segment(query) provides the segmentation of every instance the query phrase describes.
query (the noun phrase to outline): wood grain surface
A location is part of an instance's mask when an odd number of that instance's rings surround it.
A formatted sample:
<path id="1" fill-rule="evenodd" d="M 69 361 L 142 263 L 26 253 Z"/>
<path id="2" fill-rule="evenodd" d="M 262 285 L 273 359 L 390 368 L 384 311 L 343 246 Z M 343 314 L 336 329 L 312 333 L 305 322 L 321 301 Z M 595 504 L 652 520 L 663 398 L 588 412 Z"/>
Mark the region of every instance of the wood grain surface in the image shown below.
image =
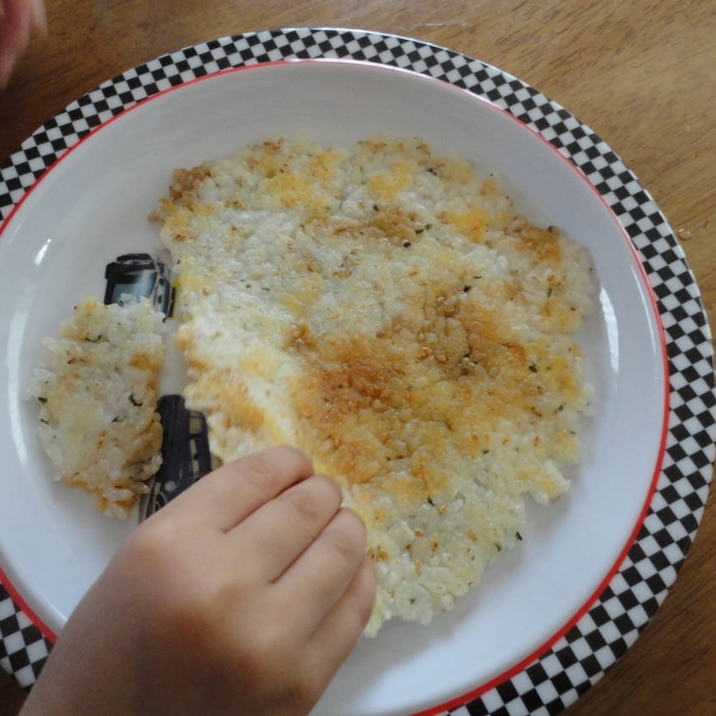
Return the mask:
<path id="1" fill-rule="evenodd" d="M 270 28 L 306 26 L 353 27 L 406 35 L 443 45 L 488 62 L 521 78 L 559 102 L 598 133 L 620 156 L 650 190 L 682 242 L 710 315 L 716 312 L 716 2 L 712 0 L 437 0 L 349 0 L 319 1 L 292 0 L 48 0 L 48 37 L 35 38 L 18 68 L 11 87 L 0 97 L 0 161 L 11 154 L 30 133 L 84 92 L 127 69 L 163 53 L 220 36 Z M 637 715 L 650 716 L 706 716 L 716 713 L 716 508 L 713 497 L 707 506 L 700 531 L 676 583 L 662 607 L 627 654 L 567 712 L 569 716 Z M 22 704 L 22 693 L 11 677 L 0 670 L 0 716 L 14 716 Z"/>

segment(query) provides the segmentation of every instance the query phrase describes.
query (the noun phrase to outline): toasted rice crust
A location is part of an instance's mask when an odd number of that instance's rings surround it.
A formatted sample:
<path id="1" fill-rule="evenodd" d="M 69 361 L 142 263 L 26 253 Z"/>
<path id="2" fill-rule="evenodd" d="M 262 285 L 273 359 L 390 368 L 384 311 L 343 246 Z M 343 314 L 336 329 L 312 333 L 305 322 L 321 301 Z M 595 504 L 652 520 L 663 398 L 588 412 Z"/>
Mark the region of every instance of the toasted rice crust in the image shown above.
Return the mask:
<path id="1" fill-rule="evenodd" d="M 580 413 L 587 411 L 590 393 L 582 374 L 582 354 L 572 335 L 591 305 L 594 286 L 587 252 L 552 228 L 538 228 L 516 213 L 496 178 L 480 176 L 465 160 L 435 154 L 422 139 L 373 138 L 346 148 L 326 148 L 301 139 L 280 138 L 256 143 L 233 156 L 176 172 L 169 196 L 161 201 L 154 217 L 162 222 L 161 239 L 175 258 L 179 313 L 183 323 L 176 337 L 189 367 L 188 404 L 208 414 L 212 450 L 225 461 L 272 444 L 291 443 L 308 452 L 317 470 L 334 476 L 343 487 L 345 499 L 365 520 L 379 576 L 378 598 L 368 635 L 393 616 L 425 623 L 477 583 L 486 565 L 518 540 L 524 524 L 525 493 L 544 503 L 568 488 L 564 468 L 579 461 Z"/>

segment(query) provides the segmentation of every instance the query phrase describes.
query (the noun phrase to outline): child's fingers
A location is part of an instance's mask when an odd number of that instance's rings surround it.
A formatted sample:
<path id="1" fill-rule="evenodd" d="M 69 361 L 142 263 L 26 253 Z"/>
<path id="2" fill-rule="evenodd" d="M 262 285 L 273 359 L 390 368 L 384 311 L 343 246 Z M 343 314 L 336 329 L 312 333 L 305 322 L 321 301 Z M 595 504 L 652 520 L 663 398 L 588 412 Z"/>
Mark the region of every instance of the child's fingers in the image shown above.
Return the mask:
<path id="1" fill-rule="evenodd" d="M 311 637 L 312 648 L 322 662 L 327 661 L 335 671 L 341 665 L 361 636 L 370 617 L 375 600 L 377 581 L 375 566 L 371 558 L 365 555 L 351 582 L 331 611 L 325 617 Z"/>
<path id="2" fill-rule="evenodd" d="M 159 512 L 156 516 L 176 517 L 189 524 L 229 531 L 260 507 L 293 485 L 312 475 L 313 469 L 310 461 L 301 451 L 288 447 L 275 447 L 245 457 L 221 467 L 178 496 Z"/>
<path id="3" fill-rule="evenodd" d="M 295 669 L 304 694 L 307 694 L 307 703 L 313 703 L 317 701 L 359 640 L 370 617 L 375 596 L 376 580 L 374 566 L 370 558 L 365 556 L 342 595 L 315 630 L 302 645 Z"/>
<path id="4" fill-rule="evenodd" d="M 279 578 L 316 539 L 336 514 L 341 505 L 342 494 L 337 484 L 326 476 L 314 475 L 284 491 L 274 499 L 263 505 L 227 534 L 236 546 L 236 553 L 239 557 L 242 571 L 258 582 L 272 582 Z"/>
<path id="5" fill-rule="evenodd" d="M 302 631 L 301 638 L 308 639 L 340 601 L 351 583 L 365 557 L 366 529 L 360 517 L 350 509 L 341 508 L 317 538 L 291 566 L 275 584 L 280 599 L 289 604 L 300 599 L 302 615 L 300 622 Z"/>

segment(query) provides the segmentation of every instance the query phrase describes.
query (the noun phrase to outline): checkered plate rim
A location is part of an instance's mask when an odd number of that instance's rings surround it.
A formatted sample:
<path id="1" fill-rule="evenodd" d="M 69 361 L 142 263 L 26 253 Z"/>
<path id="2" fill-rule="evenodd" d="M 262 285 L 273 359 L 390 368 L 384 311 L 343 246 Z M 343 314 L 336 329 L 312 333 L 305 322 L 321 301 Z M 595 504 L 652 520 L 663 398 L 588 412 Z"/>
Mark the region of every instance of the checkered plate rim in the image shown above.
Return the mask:
<path id="1" fill-rule="evenodd" d="M 623 562 L 600 594 L 576 622 L 543 653 L 501 681 L 478 687 L 459 701 L 424 713 L 457 716 L 542 716 L 560 713 L 601 677 L 633 643 L 666 596 L 693 541 L 702 516 L 712 475 L 716 429 L 712 338 L 697 284 L 672 229 L 649 193 L 611 148 L 562 106 L 514 76 L 469 56 L 412 38 L 360 30 L 316 28 L 292 28 L 237 35 L 186 47 L 131 69 L 82 96 L 34 132 L 0 168 L 0 222 L 4 221 L 43 172 L 91 131 L 157 92 L 227 69 L 290 59 L 327 58 L 359 60 L 403 68 L 453 84 L 494 103 L 540 134 L 585 174 L 618 218 L 631 239 L 651 285 L 664 331 L 669 367 L 669 421 L 665 455 L 653 497 Z M 52 647 L 40 624 L 33 623 L 32 615 L 0 570 L 0 664 L 28 688 L 37 677 Z"/>

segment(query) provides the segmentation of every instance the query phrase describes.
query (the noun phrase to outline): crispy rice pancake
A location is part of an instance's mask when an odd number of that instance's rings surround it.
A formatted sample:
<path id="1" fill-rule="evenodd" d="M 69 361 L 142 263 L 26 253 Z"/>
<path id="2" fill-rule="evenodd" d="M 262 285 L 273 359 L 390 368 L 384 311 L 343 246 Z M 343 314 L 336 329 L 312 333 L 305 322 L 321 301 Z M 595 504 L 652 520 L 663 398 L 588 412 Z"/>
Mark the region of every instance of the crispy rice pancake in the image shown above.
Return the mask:
<path id="1" fill-rule="evenodd" d="M 593 281 L 587 252 L 552 228 L 539 228 L 517 214 L 495 177 L 479 175 L 470 164 L 456 157 L 437 156 L 422 139 L 370 139 L 345 148 L 326 148 L 298 138 L 257 142 L 232 156 L 175 173 L 169 194 L 156 208 L 162 240 L 174 258 L 180 319 L 176 342 L 186 357 L 190 380 L 185 393 L 189 405 L 208 414 L 212 451 L 224 462 L 272 444 L 295 444 L 310 455 L 317 470 L 335 477 L 368 526 L 369 548 L 379 572 L 379 592 L 368 635 L 393 616 L 427 623 L 475 584 L 488 563 L 519 540 L 525 517 L 525 494 L 545 503 L 568 489 L 564 468 L 579 461 L 581 414 L 589 408 L 589 389 L 583 377 L 582 354 L 572 335 L 592 303 Z"/>

